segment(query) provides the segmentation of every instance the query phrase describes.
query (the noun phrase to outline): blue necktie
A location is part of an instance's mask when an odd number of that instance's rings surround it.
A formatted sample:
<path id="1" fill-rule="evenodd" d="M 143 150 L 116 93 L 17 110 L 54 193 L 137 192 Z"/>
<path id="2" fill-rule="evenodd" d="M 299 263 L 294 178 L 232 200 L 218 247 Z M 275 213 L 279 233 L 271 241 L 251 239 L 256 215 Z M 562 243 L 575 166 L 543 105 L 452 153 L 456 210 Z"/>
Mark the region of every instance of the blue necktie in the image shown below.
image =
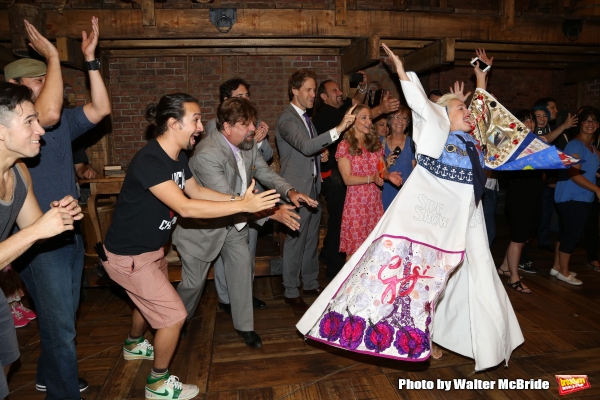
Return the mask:
<path id="1" fill-rule="evenodd" d="M 475 146 L 472 142 L 468 141 L 458 134 L 457 136 L 466 146 L 466 151 L 472 165 L 473 179 L 474 193 L 476 206 L 477 206 L 483 194 L 485 189 L 486 177 L 483 169 L 481 166 L 477 150 Z"/>

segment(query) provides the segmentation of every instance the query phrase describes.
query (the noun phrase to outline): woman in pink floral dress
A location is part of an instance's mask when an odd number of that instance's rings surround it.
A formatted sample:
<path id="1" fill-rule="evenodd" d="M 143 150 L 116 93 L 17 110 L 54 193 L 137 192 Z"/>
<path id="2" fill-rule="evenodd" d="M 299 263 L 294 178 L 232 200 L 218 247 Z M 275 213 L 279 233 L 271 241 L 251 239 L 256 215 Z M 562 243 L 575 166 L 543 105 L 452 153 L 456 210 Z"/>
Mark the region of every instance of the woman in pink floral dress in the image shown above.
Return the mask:
<path id="1" fill-rule="evenodd" d="M 348 187 L 343 210 L 340 243 L 340 252 L 345 252 L 348 258 L 356 251 L 374 228 L 384 213 L 381 196 L 381 187 L 385 178 L 398 186 L 403 183 L 400 174 L 396 172 L 389 173 L 385 169 L 383 160 L 384 150 L 377 136 L 371 132 L 372 121 L 370 109 L 364 105 L 360 105 L 352 112 L 357 116 L 353 126 L 344 136 L 344 140 L 339 144 L 336 154 L 339 170 L 344 181 Z"/>

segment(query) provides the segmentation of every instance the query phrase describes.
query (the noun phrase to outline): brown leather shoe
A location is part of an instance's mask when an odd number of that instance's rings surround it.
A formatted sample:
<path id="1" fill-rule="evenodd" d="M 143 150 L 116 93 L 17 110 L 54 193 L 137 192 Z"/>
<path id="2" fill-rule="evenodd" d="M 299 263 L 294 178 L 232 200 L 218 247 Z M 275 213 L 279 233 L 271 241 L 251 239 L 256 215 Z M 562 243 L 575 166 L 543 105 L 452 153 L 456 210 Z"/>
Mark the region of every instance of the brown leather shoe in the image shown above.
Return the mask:
<path id="1" fill-rule="evenodd" d="M 303 312 L 307 311 L 309 307 L 308 306 L 303 300 L 301 297 L 290 298 L 284 297 L 284 301 L 285 303 L 290 305 L 294 311 Z"/>
<path id="2" fill-rule="evenodd" d="M 319 295 L 323 292 L 324 288 L 320 286 L 315 289 L 309 290 L 303 290 L 303 293 L 306 295 L 310 294 L 311 295 Z"/>

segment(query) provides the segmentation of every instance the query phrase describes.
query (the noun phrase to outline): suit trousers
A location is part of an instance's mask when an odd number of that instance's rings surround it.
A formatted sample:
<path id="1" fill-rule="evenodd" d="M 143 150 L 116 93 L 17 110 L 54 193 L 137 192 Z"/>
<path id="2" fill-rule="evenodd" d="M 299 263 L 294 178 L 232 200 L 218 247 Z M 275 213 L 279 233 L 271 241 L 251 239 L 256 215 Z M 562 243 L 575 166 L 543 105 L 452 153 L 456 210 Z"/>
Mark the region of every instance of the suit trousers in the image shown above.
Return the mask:
<path id="1" fill-rule="evenodd" d="M 213 265 L 214 271 L 214 279 L 219 302 L 229 304 L 230 301 L 224 265 L 222 257 L 220 255 L 215 261 Z M 256 247 L 258 236 L 258 227 L 254 222 L 249 222 L 248 247 L 251 264 L 252 279 L 254 280 Z"/>
<path id="2" fill-rule="evenodd" d="M 230 300 L 234 328 L 241 331 L 254 331 L 252 300 L 252 275 L 250 259 L 248 248 L 248 225 L 241 231 L 237 231 L 234 226 L 229 227 L 220 254 L 223 259 L 224 269 Z M 188 321 L 192 318 L 198 306 L 202 293 L 211 261 L 204 261 L 180 251 L 182 262 L 182 280 L 177 289 L 188 313 Z"/>
<path id="3" fill-rule="evenodd" d="M 303 206 L 299 209 L 300 221 L 300 229 L 295 232 L 289 230 L 285 241 L 283 253 L 283 284 L 285 288 L 284 297 L 291 298 L 299 297 L 300 275 L 302 275 L 303 288 L 306 290 L 312 290 L 319 287 L 318 277 L 319 269 L 317 250 L 319 239 L 319 230 L 321 215 L 321 206 L 320 204 L 315 208 L 310 208 Z M 310 194 L 311 198 L 316 199 L 318 195 L 314 184 Z"/>

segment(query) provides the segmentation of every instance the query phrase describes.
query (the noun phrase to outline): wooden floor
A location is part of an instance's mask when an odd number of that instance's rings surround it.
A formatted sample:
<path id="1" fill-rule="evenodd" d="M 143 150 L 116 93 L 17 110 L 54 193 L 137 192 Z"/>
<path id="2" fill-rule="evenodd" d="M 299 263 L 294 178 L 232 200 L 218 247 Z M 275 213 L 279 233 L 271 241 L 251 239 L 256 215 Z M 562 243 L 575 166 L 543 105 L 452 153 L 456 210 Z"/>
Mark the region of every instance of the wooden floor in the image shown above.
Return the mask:
<path id="1" fill-rule="evenodd" d="M 587 374 L 593 387 L 567 397 L 600 399 L 600 274 L 584 267 L 584 252 L 579 248 L 573 259 L 573 269 L 584 282 L 583 286 L 574 287 L 548 276 L 552 254 L 532 246 L 530 253 L 541 272 L 536 275 L 524 274 L 524 281 L 535 293 L 527 296 L 506 288 L 525 336 L 525 343 L 514 352 L 507 368 L 502 365 L 485 372 L 473 374 L 474 362 L 470 359 L 447 352 L 441 360 L 419 363 L 407 363 L 363 356 L 304 340 L 294 327 L 300 316 L 284 304 L 281 277 L 262 277 L 255 280 L 255 295 L 267 302 L 267 309 L 255 312 L 255 329 L 263 339 L 263 348 L 258 350 L 249 349 L 234 331 L 230 317 L 218 309 L 214 284 L 210 282 L 185 339 L 180 342 L 170 369 L 184 382 L 198 384 L 203 399 L 461 399 L 546 399 L 559 398 L 555 374 Z M 131 308 L 118 290 L 106 288 L 87 290 L 87 300 L 81 305 L 77 326 L 77 346 L 80 375 L 89 381 L 90 387 L 82 394 L 85 399 L 143 399 L 145 379 L 151 368 L 150 361 L 124 361 L 121 352 L 122 343 L 128 331 Z M 542 379 L 550 381 L 550 390 L 500 390 L 486 391 L 398 390 L 398 378 L 421 380 L 465 378 L 486 380 L 509 379 Z M 36 321 L 17 331 L 22 355 L 10 378 L 11 399 L 43 399 L 45 395 L 35 390 L 34 376 L 40 347 Z M 508 239 L 505 235 L 497 240 L 493 248 L 497 261 L 501 258 Z M 315 298 L 307 296 L 309 304 Z"/>

